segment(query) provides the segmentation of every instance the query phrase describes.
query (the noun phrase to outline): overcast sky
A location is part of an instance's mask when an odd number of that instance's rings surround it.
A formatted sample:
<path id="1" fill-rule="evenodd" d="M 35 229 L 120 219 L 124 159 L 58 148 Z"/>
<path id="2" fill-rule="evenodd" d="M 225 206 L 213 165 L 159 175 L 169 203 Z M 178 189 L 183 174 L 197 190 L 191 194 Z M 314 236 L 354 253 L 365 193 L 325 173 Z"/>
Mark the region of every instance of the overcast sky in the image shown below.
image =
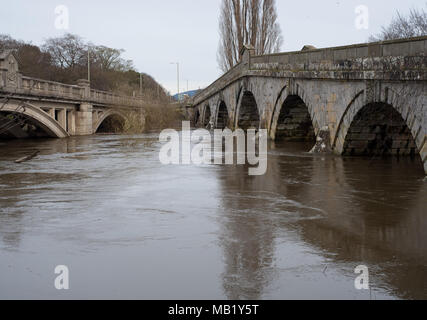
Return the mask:
<path id="1" fill-rule="evenodd" d="M 206 86 L 215 80 L 221 73 L 218 67 L 216 56 L 219 39 L 218 32 L 218 17 L 221 0 L 122 0 L 118 1 L 106 0 L 44 0 L 40 1 L 28 0 L 12 0 L 0 12 L 0 32 L 39 45 L 47 38 L 61 35 L 66 31 L 55 29 L 55 8 L 59 5 L 65 5 L 69 11 L 69 32 L 79 35 L 93 43 L 126 50 L 125 57 L 133 60 L 137 70 L 150 74 L 167 89 L 173 93 L 177 92 L 176 69 L 170 62 L 180 62 L 181 70 L 181 89 L 187 89 L 187 79 L 191 90 Z M 410 8 L 420 8 L 426 5 L 426 0 L 297 0 L 277 0 L 278 16 L 284 38 L 284 43 L 281 52 L 299 50 L 308 43 L 319 48 L 365 42 L 371 34 L 379 33 L 382 25 L 388 24 L 397 10 L 406 14 Z M 360 30 L 354 25 L 357 15 L 355 11 L 359 5 L 365 5 L 369 10 L 369 28 Z"/>

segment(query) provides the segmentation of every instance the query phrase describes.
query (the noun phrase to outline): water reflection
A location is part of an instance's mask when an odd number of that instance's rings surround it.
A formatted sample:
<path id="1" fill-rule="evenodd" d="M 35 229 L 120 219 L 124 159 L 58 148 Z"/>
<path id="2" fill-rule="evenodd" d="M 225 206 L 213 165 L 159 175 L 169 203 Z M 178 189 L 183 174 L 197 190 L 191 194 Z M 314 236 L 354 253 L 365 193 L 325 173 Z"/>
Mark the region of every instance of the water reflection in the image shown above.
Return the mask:
<path id="1" fill-rule="evenodd" d="M 267 175 L 263 176 L 249 176 L 247 166 L 162 166 L 158 161 L 159 143 L 156 134 L 139 136 L 105 136 L 77 137 L 64 140 L 49 140 L 0 142 L 0 298 L 18 290 L 10 280 L 23 276 L 22 265 L 45 270 L 44 260 L 70 261 L 84 267 L 75 277 L 91 288 L 92 298 L 114 298 L 112 287 L 122 286 L 119 297 L 138 298 L 228 298 L 232 299 L 295 298 L 427 298 L 427 224 L 426 213 L 427 183 L 421 163 L 403 160 L 344 158 L 332 156 L 312 156 L 306 153 L 310 146 L 298 143 L 270 144 Z M 354 268 L 361 264 L 369 265 L 374 293 L 357 293 L 354 289 Z M 14 160 L 29 153 L 35 149 L 41 150 L 40 158 L 17 166 Z M 33 283 L 35 297 L 48 297 L 51 289 Z M 86 298 L 86 291 L 75 290 L 73 298 Z M 128 270 L 138 270 L 138 276 Z M 18 298 L 24 292 L 16 292 Z"/>
<path id="2" fill-rule="evenodd" d="M 427 298 L 427 235 L 425 231 L 427 226 L 426 211 L 427 187 L 424 177 L 421 162 L 408 160 L 363 159 L 322 156 L 313 157 L 306 154 L 304 146 L 289 143 L 272 149 L 269 156 L 269 168 L 267 174 L 261 177 L 249 177 L 244 167 L 230 167 L 223 170 L 220 175 L 223 199 L 222 238 L 225 260 L 224 289 L 229 299 L 241 298 L 256 299 L 263 297 L 264 290 L 288 272 L 306 272 L 285 267 L 281 273 L 275 261 L 280 258 L 280 246 L 293 241 L 286 236 L 295 231 L 304 244 L 316 249 L 331 260 L 328 264 L 335 265 L 338 271 L 351 277 L 352 268 L 363 263 L 371 268 L 373 286 L 399 298 Z M 292 255 L 283 259 L 293 259 Z M 335 288 L 325 288 L 326 292 Z"/>

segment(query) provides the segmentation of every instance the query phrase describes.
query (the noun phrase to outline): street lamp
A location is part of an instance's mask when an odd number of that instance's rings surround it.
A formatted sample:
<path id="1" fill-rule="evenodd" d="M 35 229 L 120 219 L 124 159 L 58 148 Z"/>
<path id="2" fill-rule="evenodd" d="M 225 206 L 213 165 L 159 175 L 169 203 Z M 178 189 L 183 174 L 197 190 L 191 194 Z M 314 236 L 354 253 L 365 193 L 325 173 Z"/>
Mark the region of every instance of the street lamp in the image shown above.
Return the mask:
<path id="1" fill-rule="evenodd" d="M 90 46 L 88 46 L 88 78 L 89 84 L 91 80 L 90 65 Z"/>
<path id="2" fill-rule="evenodd" d="M 178 101 L 180 101 L 180 94 L 179 79 L 179 62 L 173 62 L 170 64 L 176 64 L 177 66 L 177 87 L 178 91 L 177 95 L 178 97 Z"/>
<path id="3" fill-rule="evenodd" d="M 142 91 L 143 83 L 143 76 L 141 72 L 140 74 L 140 78 L 139 76 L 140 80 L 139 78 L 140 82 L 139 80 L 140 87 L 139 90 L 140 88 L 140 95 L 142 98 L 142 93 L 143 89 Z"/>

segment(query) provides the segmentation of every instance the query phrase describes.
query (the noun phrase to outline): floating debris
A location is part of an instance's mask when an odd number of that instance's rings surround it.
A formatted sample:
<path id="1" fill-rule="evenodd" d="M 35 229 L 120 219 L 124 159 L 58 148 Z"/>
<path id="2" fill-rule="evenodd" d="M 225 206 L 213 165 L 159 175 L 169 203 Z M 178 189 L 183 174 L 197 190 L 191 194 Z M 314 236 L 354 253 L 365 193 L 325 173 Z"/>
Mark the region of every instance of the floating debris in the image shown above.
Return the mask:
<path id="1" fill-rule="evenodd" d="M 21 158 L 15 161 L 15 163 L 21 163 L 29 161 L 36 157 L 40 152 L 40 151 L 36 150 L 38 151 L 36 151 L 32 154 L 28 156 Z"/>

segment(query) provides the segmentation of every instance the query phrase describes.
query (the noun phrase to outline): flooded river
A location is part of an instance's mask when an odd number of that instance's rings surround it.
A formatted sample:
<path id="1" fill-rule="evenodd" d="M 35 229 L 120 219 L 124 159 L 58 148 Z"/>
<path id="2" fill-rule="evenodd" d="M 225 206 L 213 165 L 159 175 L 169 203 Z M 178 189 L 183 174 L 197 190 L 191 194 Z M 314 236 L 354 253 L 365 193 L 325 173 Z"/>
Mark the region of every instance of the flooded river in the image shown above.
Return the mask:
<path id="1" fill-rule="evenodd" d="M 164 166 L 159 161 L 158 133 L 136 136 L 103 136 L 75 137 L 64 140 L 0 141 L 0 298 L 75 299 L 387 299 L 427 298 L 427 181 L 420 161 L 348 158 L 312 156 L 306 153 L 310 146 L 297 143 L 269 146 L 267 175 L 250 177 L 246 166 Z M 70 289 L 59 291 L 54 287 L 54 268 L 63 264 L 69 268 Z M 370 290 L 355 290 L 355 268 L 360 265 L 368 266 L 370 275 Z M 14 160 L 31 153 L 36 149 L 41 151 L 39 157 L 27 163 L 15 164 Z"/>

